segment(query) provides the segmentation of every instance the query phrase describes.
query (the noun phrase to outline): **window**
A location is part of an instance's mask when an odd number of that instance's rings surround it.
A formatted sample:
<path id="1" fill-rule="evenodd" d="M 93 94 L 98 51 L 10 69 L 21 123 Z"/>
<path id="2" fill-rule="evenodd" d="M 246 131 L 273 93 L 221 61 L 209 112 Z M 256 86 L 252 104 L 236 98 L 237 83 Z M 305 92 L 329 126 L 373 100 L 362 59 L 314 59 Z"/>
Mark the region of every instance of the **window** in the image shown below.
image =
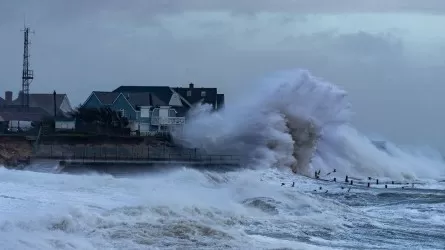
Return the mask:
<path id="1" fill-rule="evenodd" d="M 192 95 L 191 90 L 188 90 L 187 92 L 187 96 L 190 97 Z"/>
<path id="2" fill-rule="evenodd" d="M 140 116 L 142 118 L 148 118 L 150 115 L 150 108 L 146 107 L 141 107 Z"/>
<path id="3" fill-rule="evenodd" d="M 205 97 L 206 96 L 206 92 L 205 91 L 201 91 L 201 97 Z"/>
<path id="4" fill-rule="evenodd" d="M 168 107 L 161 107 L 159 110 L 159 117 L 168 117 L 169 113 L 169 111 Z"/>
<path id="5" fill-rule="evenodd" d="M 155 108 L 152 112 L 152 116 L 155 117 L 159 117 L 159 108 Z"/>
<path id="6" fill-rule="evenodd" d="M 126 117 L 126 113 L 124 109 L 121 109 L 117 112 L 119 113 L 121 117 Z"/>

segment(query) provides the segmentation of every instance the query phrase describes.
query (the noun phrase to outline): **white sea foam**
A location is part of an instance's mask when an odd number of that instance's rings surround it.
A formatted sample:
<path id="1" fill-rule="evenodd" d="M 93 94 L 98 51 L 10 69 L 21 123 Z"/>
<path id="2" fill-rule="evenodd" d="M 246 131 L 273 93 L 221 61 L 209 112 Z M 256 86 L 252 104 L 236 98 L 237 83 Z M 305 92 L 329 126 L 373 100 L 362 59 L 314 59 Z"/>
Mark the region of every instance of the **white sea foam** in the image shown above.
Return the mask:
<path id="1" fill-rule="evenodd" d="M 167 173 L 136 178 L 126 178 L 116 179 L 109 176 L 95 175 L 86 176 L 27 172 L 0 170 L 1 196 L 0 215 L 0 239 L 5 249 L 138 249 L 146 247 L 193 249 L 212 249 L 223 246 L 237 248 L 256 247 L 256 249 L 299 246 L 307 250 L 311 244 L 290 238 L 289 232 L 296 232 L 302 228 L 298 221 L 287 221 L 289 217 L 301 217 L 300 222 L 313 230 L 317 227 L 325 227 L 328 234 L 344 221 L 336 218 L 339 205 L 329 205 L 295 190 L 283 192 L 282 187 L 275 182 L 263 181 L 283 174 L 276 172 L 245 171 L 234 173 L 208 173 L 184 168 Z M 330 221 L 329 224 L 313 219 L 317 217 Z M 275 237 L 267 234 L 271 232 L 275 233 Z M 292 206 L 296 211 L 288 210 Z"/>

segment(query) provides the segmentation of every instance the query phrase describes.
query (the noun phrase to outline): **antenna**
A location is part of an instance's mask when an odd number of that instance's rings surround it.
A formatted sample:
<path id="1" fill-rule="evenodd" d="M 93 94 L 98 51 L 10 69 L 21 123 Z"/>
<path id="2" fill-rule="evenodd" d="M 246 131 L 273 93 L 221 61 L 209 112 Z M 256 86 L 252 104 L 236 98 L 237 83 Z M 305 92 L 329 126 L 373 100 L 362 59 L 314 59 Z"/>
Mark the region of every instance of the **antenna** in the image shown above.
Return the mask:
<path id="1" fill-rule="evenodd" d="M 22 92 L 21 101 L 22 107 L 29 108 L 29 87 L 31 83 L 34 78 L 33 74 L 33 70 L 30 70 L 30 66 L 29 59 L 30 58 L 29 51 L 30 40 L 29 39 L 29 33 L 35 33 L 30 31 L 30 28 L 26 26 L 26 23 L 23 30 L 24 34 L 24 46 L 23 59 L 22 80 Z"/>

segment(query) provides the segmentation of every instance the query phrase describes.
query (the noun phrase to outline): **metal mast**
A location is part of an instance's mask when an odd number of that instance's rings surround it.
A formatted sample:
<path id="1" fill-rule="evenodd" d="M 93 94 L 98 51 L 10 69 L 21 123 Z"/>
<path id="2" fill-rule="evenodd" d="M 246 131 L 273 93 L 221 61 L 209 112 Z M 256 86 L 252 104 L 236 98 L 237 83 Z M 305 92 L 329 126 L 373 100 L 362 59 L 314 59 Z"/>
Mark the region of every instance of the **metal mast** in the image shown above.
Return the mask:
<path id="1" fill-rule="evenodd" d="M 30 43 L 29 38 L 30 28 L 25 26 L 24 30 L 22 30 L 24 33 L 24 47 L 23 60 L 22 81 L 22 94 L 21 101 L 22 107 L 28 108 L 29 106 L 29 87 L 34 77 L 33 76 L 33 70 L 30 70 L 29 57 L 30 57 L 29 52 L 29 47 Z"/>

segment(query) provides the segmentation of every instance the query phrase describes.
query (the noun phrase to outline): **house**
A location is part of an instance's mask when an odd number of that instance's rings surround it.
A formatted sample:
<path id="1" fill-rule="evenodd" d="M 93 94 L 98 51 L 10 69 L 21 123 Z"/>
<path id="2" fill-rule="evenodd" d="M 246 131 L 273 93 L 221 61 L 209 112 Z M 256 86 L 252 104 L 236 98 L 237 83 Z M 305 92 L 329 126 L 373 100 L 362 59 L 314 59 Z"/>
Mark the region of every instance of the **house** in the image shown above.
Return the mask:
<path id="1" fill-rule="evenodd" d="M 218 93 L 217 88 L 195 88 L 194 84 L 191 82 L 187 88 L 181 87 L 155 86 L 121 86 L 114 90 L 113 92 L 119 93 L 124 92 L 130 92 L 134 93 L 143 92 L 148 92 L 155 93 L 161 100 L 170 105 L 175 105 L 180 106 L 185 108 L 185 111 L 187 111 L 194 105 L 198 103 L 209 104 L 216 110 L 221 109 L 224 105 L 224 94 Z"/>
<path id="2" fill-rule="evenodd" d="M 73 109 L 67 95 L 65 94 L 56 94 L 54 99 L 54 93 L 29 93 L 29 107 L 37 107 L 41 108 L 54 117 L 54 112 L 56 111 L 56 115 L 64 116 L 68 116 L 73 110 Z M 18 106 L 22 104 L 22 98 L 23 96 L 21 92 L 20 92 L 17 98 L 11 102 L 13 106 L 14 105 Z M 8 98 L 12 99 L 12 92 L 8 91 L 5 94 L 5 101 L 9 103 Z"/>
<path id="3" fill-rule="evenodd" d="M 218 94 L 217 88 L 195 88 L 193 83 L 190 83 L 188 88 L 180 87 L 174 88 L 177 93 L 184 97 L 187 101 L 193 105 L 197 103 L 209 104 L 212 105 L 215 110 L 221 109 L 224 105 L 224 94 Z"/>
<path id="4" fill-rule="evenodd" d="M 7 128 L 9 132 L 13 132 L 24 131 L 28 130 L 34 127 L 35 123 L 43 120 L 48 115 L 45 110 L 37 107 L 24 108 L 20 106 L 4 106 L 0 108 L 0 122 L 3 128 Z M 6 131 L 0 131 L 1 133 Z"/>
<path id="5" fill-rule="evenodd" d="M 20 92 L 17 98 L 13 101 L 13 93 L 10 91 L 6 91 L 3 107 L 10 110 L 13 110 L 14 116 L 25 118 L 29 114 L 33 122 L 40 121 L 45 118 L 52 117 L 55 121 L 55 130 L 63 130 L 75 126 L 75 119 L 70 117 L 70 114 L 73 110 L 69 100 L 66 94 L 48 93 L 50 94 L 42 93 L 31 93 L 29 96 L 29 108 L 22 108 L 22 99 L 23 95 Z M 41 120 L 34 120 L 38 118 Z M 23 125 L 23 119 L 21 125 Z"/>
<path id="6" fill-rule="evenodd" d="M 71 117 L 63 116 L 56 116 L 54 120 L 54 125 L 55 131 L 59 131 L 57 132 L 64 131 L 71 131 L 75 130 L 76 126 L 76 119 Z"/>
<path id="7" fill-rule="evenodd" d="M 216 88 L 195 88 L 193 83 L 190 83 L 189 87 L 185 88 L 181 87 L 157 86 L 121 86 L 110 92 L 106 92 L 94 91 L 81 107 L 92 108 L 109 107 L 113 110 L 120 112 L 123 116 L 128 118 L 130 125 L 132 131 L 138 131 L 143 134 L 154 132 L 179 130 L 185 122 L 185 117 L 187 113 L 194 104 L 201 103 L 210 104 L 216 110 L 222 108 L 224 104 L 224 94 L 219 94 Z"/>
<path id="8" fill-rule="evenodd" d="M 179 112 L 175 109 L 175 105 L 168 105 L 156 95 L 150 92 L 140 92 L 136 93 L 128 92 L 113 92 L 93 91 L 81 107 L 86 108 L 96 108 L 107 107 L 118 112 L 129 120 L 129 125 L 132 131 L 137 131 L 142 134 L 146 134 L 154 132 L 173 130 L 185 122 L 185 117 L 178 117 Z"/>

